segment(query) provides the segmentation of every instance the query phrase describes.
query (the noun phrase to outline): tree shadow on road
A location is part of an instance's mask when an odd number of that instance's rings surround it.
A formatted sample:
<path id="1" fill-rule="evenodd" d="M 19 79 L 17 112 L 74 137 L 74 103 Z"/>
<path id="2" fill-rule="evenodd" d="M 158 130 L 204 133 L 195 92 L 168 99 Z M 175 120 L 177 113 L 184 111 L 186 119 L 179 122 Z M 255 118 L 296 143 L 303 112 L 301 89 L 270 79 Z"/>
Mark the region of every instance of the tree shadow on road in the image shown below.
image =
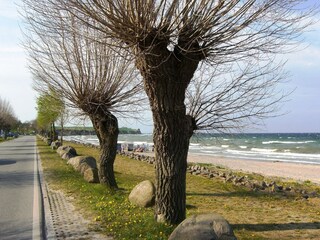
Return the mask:
<path id="1" fill-rule="evenodd" d="M 26 171 L 22 172 L 0 172 L 0 186 L 4 186 L 8 188 L 20 187 L 25 186 L 33 186 L 34 184 L 34 170 L 27 172 Z"/>
<path id="2" fill-rule="evenodd" d="M 25 240 L 33 238 L 32 237 L 32 221 L 24 221 L 14 220 L 16 221 L 11 220 L 1 219 L 0 222 L 0 239 L 13 240 L 17 240 L 17 239 L 21 240 Z"/>

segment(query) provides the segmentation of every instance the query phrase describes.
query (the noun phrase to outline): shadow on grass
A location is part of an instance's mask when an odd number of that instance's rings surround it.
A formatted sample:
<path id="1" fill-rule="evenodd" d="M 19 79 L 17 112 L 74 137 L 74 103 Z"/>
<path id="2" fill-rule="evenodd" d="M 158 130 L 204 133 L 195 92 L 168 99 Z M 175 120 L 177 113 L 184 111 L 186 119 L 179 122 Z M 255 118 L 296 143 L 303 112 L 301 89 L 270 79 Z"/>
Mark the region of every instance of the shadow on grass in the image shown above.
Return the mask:
<path id="1" fill-rule="evenodd" d="M 57 154 L 57 155 L 53 155 L 56 156 L 59 160 L 59 155 L 57 153 L 56 151 L 52 150 L 49 149 L 49 150 L 38 149 L 42 152 L 40 153 L 44 155 L 47 154 Z"/>
<path id="2" fill-rule="evenodd" d="M 301 222 L 303 223 L 284 223 L 278 224 L 280 223 L 271 224 L 273 223 L 267 224 L 232 224 L 232 228 L 235 230 L 242 230 L 244 229 L 250 231 L 254 231 L 258 232 L 263 231 L 276 231 L 295 230 L 310 230 L 315 229 L 319 230 L 320 228 L 320 222 L 309 222 L 311 223 L 305 222 Z"/>
<path id="3" fill-rule="evenodd" d="M 188 210 L 192 209 L 196 209 L 197 207 L 197 206 L 189 204 L 187 204 L 186 207 Z"/>

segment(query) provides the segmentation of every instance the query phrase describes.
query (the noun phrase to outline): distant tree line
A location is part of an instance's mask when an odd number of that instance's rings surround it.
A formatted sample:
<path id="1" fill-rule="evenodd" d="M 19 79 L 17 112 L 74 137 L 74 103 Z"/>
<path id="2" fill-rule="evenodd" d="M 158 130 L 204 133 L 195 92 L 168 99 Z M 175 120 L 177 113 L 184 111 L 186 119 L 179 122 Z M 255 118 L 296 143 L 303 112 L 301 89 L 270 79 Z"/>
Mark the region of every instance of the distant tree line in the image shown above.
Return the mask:
<path id="1" fill-rule="evenodd" d="M 84 128 L 79 128 L 65 127 L 63 131 L 63 132 L 65 136 L 80 135 L 95 135 L 96 133 L 93 127 L 92 128 L 88 127 Z M 125 127 L 120 127 L 119 130 L 119 134 L 141 134 L 141 133 L 140 129 L 133 129 Z M 59 127 L 56 128 L 58 134 L 59 136 L 61 132 L 61 128 Z"/>
<path id="2" fill-rule="evenodd" d="M 3 138 L 5 139 L 7 138 L 10 131 L 16 129 L 19 123 L 17 117 L 16 117 L 13 109 L 9 102 L 5 100 L 0 98 L 0 132 Z"/>

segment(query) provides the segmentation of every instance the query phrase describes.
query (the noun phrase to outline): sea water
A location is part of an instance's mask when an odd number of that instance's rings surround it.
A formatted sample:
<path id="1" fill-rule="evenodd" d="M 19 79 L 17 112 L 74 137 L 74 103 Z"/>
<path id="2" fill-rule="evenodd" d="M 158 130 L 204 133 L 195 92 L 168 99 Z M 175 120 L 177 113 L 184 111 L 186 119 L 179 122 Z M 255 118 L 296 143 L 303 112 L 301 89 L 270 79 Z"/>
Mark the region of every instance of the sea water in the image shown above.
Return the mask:
<path id="1" fill-rule="evenodd" d="M 294 133 L 268 134 L 256 133 L 254 134 L 197 134 L 192 137 L 190 142 L 189 151 L 192 154 L 239 159 L 266 161 L 270 161 L 293 162 L 307 164 L 320 164 L 320 133 Z M 150 151 L 151 151 L 153 145 L 152 138 L 152 134 L 139 134 L 135 135 L 127 134 L 121 134 L 118 139 L 120 143 L 133 143 L 135 147 L 143 147 Z M 76 140 L 76 141 L 98 145 L 98 140 L 96 136 L 67 136 L 65 140 Z"/>

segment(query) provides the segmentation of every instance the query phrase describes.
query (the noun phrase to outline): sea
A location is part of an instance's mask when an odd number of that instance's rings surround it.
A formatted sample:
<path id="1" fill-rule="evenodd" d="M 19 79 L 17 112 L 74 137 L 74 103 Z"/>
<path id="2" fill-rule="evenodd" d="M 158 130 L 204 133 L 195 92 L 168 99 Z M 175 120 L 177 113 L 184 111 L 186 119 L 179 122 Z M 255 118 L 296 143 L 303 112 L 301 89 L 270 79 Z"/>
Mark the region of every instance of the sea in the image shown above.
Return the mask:
<path id="1" fill-rule="evenodd" d="M 287 162 L 307 164 L 313 164 L 320 165 L 320 133 L 242 133 L 240 134 L 197 134 L 192 137 L 190 143 L 189 152 L 193 154 L 236 159 L 241 159 L 261 161 L 283 162 Z M 120 134 L 118 138 L 118 143 L 123 144 L 133 144 L 134 147 L 142 147 L 147 151 L 151 151 L 153 145 L 152 134 Z M 81 136 L 65 136 L 64 140 L 72 140 L 84 143 L 90 143 L 95 145 L 99 145 L 98 138 L 93 135 L 86 135 Z"/>

